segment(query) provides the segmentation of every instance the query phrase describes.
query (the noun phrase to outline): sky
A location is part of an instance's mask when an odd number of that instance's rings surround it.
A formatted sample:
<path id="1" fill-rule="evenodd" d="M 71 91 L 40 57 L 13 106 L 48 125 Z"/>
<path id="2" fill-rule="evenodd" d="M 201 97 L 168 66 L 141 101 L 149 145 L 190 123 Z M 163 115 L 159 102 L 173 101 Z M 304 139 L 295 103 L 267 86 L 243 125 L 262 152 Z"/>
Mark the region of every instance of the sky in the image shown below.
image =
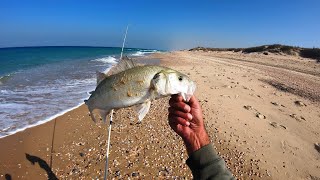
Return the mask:
<path id="1" fill-rule="evenodd" d="M 305 47 L 320 47 L 320 0 L 207 0 L 196 0 L 192 1 L 184 0 L 144 0 L 119 0 L 115 1 L 109 0 L 29 0 L 0 0 L 0 47 L 43 46 L 105 46 L 110 47 L 121 46 L 126 26 L 129 24 L 129 28 L 126 47 L 148 48 L 166 50 L 186 49 L 198 46 L 211 47 L 249 47 L 274 43 Z"/>

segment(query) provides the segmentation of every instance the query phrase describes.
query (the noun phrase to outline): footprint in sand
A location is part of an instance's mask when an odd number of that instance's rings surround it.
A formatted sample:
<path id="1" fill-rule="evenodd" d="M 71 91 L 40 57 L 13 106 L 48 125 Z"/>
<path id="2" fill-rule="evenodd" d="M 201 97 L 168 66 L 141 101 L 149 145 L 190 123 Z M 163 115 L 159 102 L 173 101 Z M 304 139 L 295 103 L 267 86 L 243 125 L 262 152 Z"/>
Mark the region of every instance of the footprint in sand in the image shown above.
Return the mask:
<path id="1" fill-rule="evenodd" d="M 301 120 L 306 121 L 306 120 L 303 116 L 299 116 L 295 114 L 291 114 L 289 115 L 292 119 L 293 118 L 299 122 L 303 121 Z"/>
<path id="2" fill-rule="evenodd" d="M 301 107 L 308 106 L 306 104 L 302 102 L 297 100 L 298 101 L 293 102 L 296 103 L 294 104 Z"/>
<path id="3" fill-rule="evenodd" d="M 278 106 L 285 107 L 285 106 L 279 103 L 275 102 L 272 102 L 270 103 L 276 106 Z"/>
<path id="4" fill-rule="evenodd" d="M 225 85 L 222 87 L 227 88 L 233 88 L 233 87 L 229 85 Z"/>
<path id="5" fill-rule="evenodd" d="M 276 122 L 270 122 L 269 124 L 275 128 L 278 128 L 280 125 L 281 128 L 286 129 L 287 129 L 286 126 L 280 124 L 279 126 L 278 123 Z"/>
<path id="6" fill-rule="evenodd" d="M 292 153 L 292 154 L 296 155 L 297 150 L 299 150 L 299 148 L 295 146 L 294 145 L 289 143 L 288 141 L 284 140 L 285 141 L 281 141 L 281 147 L 284 152 Z"/>
<path id="7" fill-rule="evenodd" d="M 224 97 L 230 98 L 234 97 L 234 99 L 235 99 L 239 98 L 239 94 L 238 96 L 237 94 L 233 96 L 229 95 L 227 95 L 223 94 L 219 96 Z"/>
<path id="8" fill-rule="evenodd" d="M 260 119 L 266 119 L 266 116 L 262 114 L 255 109 L 251 106 L 250 105 L 247 105 L 243 106 L 244 108 L 250 111 L 255 111 L 256 117 L 258 117 Z"/>
<path id="9" fill-rule="evenodd" d="M 253 110 L 252 106 L 246 105 L 243 107 L 248 110 Z"/>
<path id="10" fill-rule="evenodd" d="M 279 127 L 277 126 L 279 125 L 275 122 L 270 122 L 269 124 L 275 128 Z"/>
<path id="11" fill-rule="evenodd" d="M 260 119 L 267 119 L 265 118 L 267 117 L 262 114 L 258 112 L 257 114 L 256 112 L 256 117 L 258 117 Z"/>
<path id="12" fill-rule="evenodd" d="M 320 153 L 320 143 L 315 143 L 314 145 L 316 150 Z"/>

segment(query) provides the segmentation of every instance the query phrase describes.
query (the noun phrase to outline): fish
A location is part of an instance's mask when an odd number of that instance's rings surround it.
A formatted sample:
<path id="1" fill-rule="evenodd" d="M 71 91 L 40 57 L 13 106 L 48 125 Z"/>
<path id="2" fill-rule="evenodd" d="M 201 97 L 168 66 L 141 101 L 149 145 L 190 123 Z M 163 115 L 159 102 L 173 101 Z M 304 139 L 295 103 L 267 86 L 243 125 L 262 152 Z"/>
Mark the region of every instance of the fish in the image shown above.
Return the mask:
<path id="1" fill-rule="evenodd" d="M 156 65 L 149 65 L 139 66 L 134 63 L 133 60 L 126 57 L 120 60 L 120 62 L 108 72 L 108 74 L 97 72 L 97 86 L 93 92 L 92 90 L 90 97 L 84 102 L 88 107 L 92 120 L 96 123 L 96 119 L 93 113 L 96 110 L 98 110 L 103 121 L 106 122 L 106 117 L 113 110 L 129 107 L 134 107 L 134 108 L 138 115 L 138 122 L 141 122 L 149 111 L 151 104 L 153 100 L 169 96 L 175 94 L 179 94 L 183 96 L 184 101 L 188 102 L 196 89 L 196 84 L 186 75 L 170 68 Z"/>

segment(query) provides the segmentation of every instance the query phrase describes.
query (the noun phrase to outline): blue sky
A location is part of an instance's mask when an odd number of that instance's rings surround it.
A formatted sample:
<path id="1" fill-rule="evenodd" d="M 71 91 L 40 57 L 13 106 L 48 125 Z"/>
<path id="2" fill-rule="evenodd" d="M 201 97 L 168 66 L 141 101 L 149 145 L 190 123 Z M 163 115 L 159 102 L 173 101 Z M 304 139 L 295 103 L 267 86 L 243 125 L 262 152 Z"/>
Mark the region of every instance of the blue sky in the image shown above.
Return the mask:
<path id="1" fill-rule="evenodd" d="M 144 1 L 124 0 L 120 1 L 68 0 L 0 0 L 0 47 L 29 46 L 68 45 L 109 46 L 121 46 L 122 40 L 126 25 L 130 24 L 126 46 L 131 47 L 154 48 L 167 50 L 191 48 L 196 46 L 219 47 L 244 47 L 276 43 L 307 47 L 320 47 L 320 0 L 314 0 L 242 0 L 174 1 L 155 1 L 149 0 Z"/>

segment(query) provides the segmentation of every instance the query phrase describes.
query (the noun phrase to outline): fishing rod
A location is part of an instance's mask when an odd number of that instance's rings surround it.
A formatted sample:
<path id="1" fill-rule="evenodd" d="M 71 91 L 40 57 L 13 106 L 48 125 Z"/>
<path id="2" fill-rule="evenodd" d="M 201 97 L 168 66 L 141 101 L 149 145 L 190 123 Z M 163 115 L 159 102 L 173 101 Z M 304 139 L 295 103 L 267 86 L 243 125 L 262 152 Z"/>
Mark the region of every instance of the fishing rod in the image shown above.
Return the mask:
<path id="1" fill-rule="evenodd" d="M 107 147 L 106 158 L 105 171 L 104 176 L 104 180 L 106 180 L 108 175 L 108 163 L 109 155 L 110 143 L 111 131 L 113 119 L 113 109 L 111 110 L 110 121 L 108 131 L 108 140 Z M 128 30 L 128 26 L 130 25 L 127 25 L 127 26 L 123 42 L 120 56 L 120 62 L 123 56 L 123 52 L 125 43 Z"/>

